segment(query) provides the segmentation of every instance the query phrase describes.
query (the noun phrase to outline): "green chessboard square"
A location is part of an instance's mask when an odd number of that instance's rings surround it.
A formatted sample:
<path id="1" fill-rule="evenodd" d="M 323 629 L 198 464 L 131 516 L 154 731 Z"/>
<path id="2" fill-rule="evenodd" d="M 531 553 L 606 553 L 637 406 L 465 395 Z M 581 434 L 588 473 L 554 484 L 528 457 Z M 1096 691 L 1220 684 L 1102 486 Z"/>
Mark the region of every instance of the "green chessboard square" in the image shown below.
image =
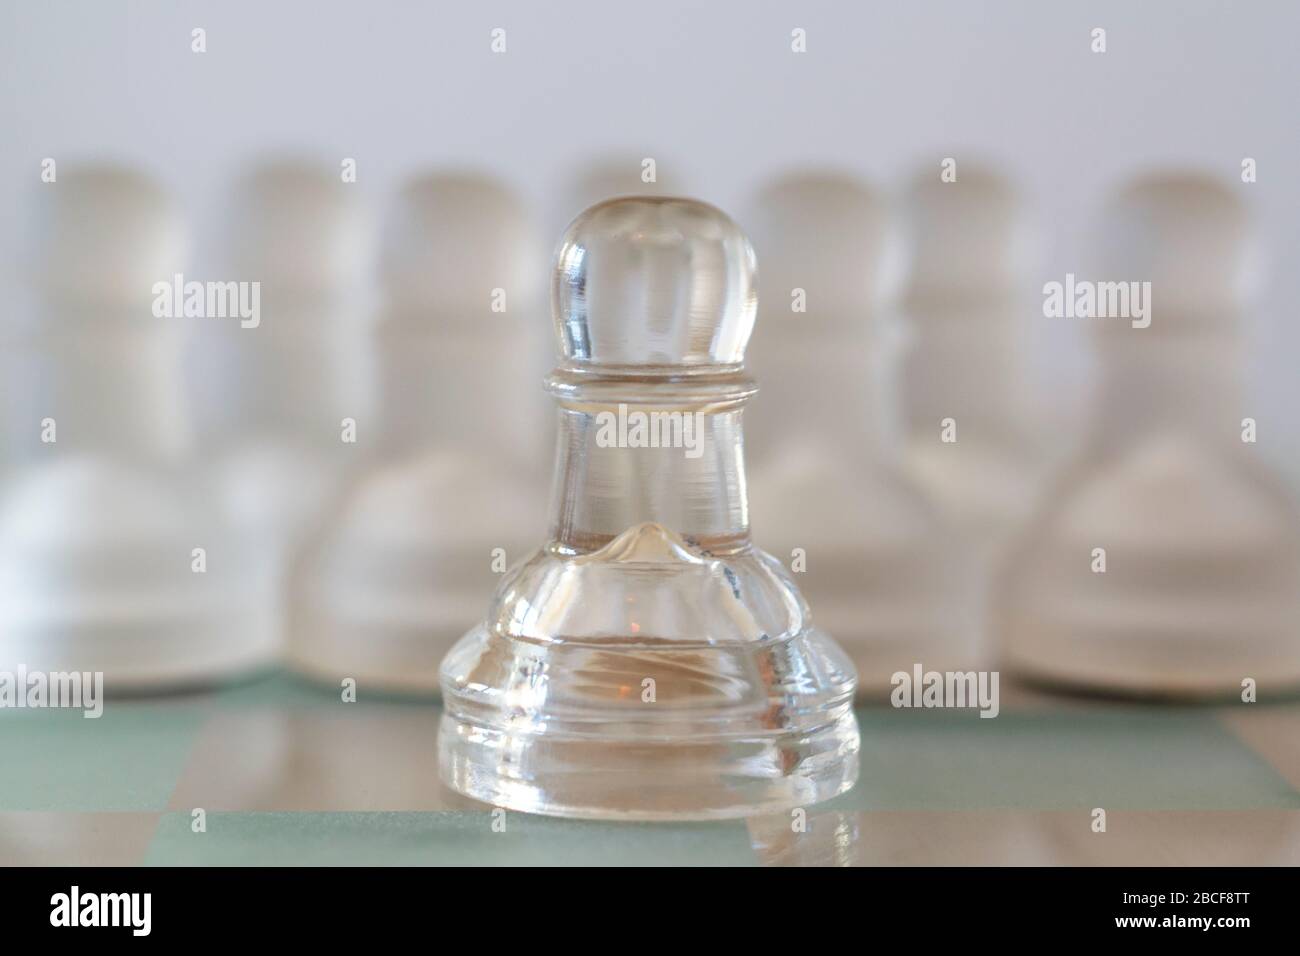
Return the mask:
<path id="1" fill-rule="evenodd" d="M 140 811 L 165 809 L 206 712 L 193 701 L 164 700 L 156 702 L 108 700 L 101 718 L 87 719 L 77 710 L 6 711 L 0 714 L 0 748 L 12 770 L 0 775 L 0 810 L 73 811 Z"/>
<path id="2" fill-rule="evenodd" d="M 1271 765 L 1227 729 L 1210 710 L 1117 706 L 1105 711 L 1003 713 L 989 720 L 972 712 L 870 709 L 858 712 L 862 737 L 861 774 L 854 790 L 826 806 L 837 809 L 954 810 L 1010 808 L 1047 810 L 1098 807 L 1160 810 L 1169 809 L 1300 808 L 1300 795 Z"/>
<path id="3" fill-rule="evenodd" d="M 480 812 L 388 813 L 208 813 L 205 832 L 194 833 L 194 816 L 184 812 L 165 814 L 146 858 L 151 865 L 450 865 L 461 866 L 524 865 L 757 865 L 744 821 L 706 824 L 644 825 L 569 822 L 506 812 L 499 816 L 488 809 Z"/>

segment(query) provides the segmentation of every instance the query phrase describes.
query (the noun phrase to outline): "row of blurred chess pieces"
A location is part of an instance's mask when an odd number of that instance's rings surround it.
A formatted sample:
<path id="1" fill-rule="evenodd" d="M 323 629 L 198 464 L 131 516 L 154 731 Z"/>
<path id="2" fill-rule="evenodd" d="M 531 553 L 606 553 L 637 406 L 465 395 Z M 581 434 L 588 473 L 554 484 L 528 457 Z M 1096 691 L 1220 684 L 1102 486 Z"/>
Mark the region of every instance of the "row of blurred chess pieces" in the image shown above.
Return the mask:
<path id="1" fill-rule="evenodd" d="M 309 677 L 394 691 L 433 692 L 440 656 L 483 612 L 501 573 L 545 540 L 552 429 L 540 379 L 548 365 L 545 240 L 529 207 L 508 186 L 480 173 L 436 172 L 411 179 L 374 231 L 356 189 L 328 165 L 282 159 L 250 168 L 226 203 L 220 255 L 194 271 L 183 217 L 164 190 L 141 171 L 98 164 L 62 168 L 31 202 L 20 303 L 0 322 L 0 669 L 104 671 L 109 689 L 156 690 L 213 682 L 283 662 Z M 879 191 L 847 175 L 797 172 L 774 181 L 737 214 L 758 249 L 761 308 L 749 359 L 762 386 L 746 420 L 754 540 L 789 567 L 821 625 L 853 655 L 866 697 L 884 697 L 896 672 L 1002 667 L 1046 683 L 1152 696 L 1237 694 L 1246 680 L 1273 687 L 1300 682 L 1300 530 L 1293 498 L 1243 439 L 1238 350 L 1252 271 L 1247 214 L 1232 187 L 1192 173 L 1146 176 L 1115 194 L 1092 265 L 1099 280 L 1150 280 L 1157 312 L 1149 329 L 1109 319 L 1091 325 L 1100 374 L 1088 425 L 1069 428 L 1032 383 L 1026 329 L 1041 316 L 1039 284 L 1027 274 L 1023 208 L 1014 188 L 991 171 L 963 168 L 954 182 L 937 173 L 916 180 L 898 219 Z M 660 191 L 632 169 L 592 174 L 570 212 L 610 194 Z M 234 283 L 216 299 L 205 291 L 187 315 L 187 283 Z"/>

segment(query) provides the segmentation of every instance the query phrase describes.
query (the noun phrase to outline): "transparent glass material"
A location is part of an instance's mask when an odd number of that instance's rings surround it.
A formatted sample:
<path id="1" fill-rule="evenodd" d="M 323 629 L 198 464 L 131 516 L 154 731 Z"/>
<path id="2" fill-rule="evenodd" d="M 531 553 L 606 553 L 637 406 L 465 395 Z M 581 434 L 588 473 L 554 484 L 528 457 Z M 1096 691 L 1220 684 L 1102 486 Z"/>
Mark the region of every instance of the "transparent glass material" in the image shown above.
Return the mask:
<path id="1" fill-rule="evenodd" d="M 441 673 L 445 708 L 439 743 L 441 773 L 450 787 L 477 799 L 517 810 L 565 816 L 651 820 L 732 817 L 817 802 L 849 789 L 856 779 L 859 736 L 852 710 L 855 670 L 839 647 L 811 624 L 807 606 L 779 563 L 752 545 L 749 534 L 742 436 L 743 405 L 756 389 L 740 365 L 754 315 L 754 256 L 746 238 L 725 214 L 700 202 L 629 197 L 596 205 L 573 222 L 558 250 L 553 302 L 563 361 L 547 381 L 560 409 L 550 540 L 502 579 L 484 620 L 445 657 Z M 658 413 L 661 427 L 659 447 L 645 447 L 635 432 L 638 416 Z"/>

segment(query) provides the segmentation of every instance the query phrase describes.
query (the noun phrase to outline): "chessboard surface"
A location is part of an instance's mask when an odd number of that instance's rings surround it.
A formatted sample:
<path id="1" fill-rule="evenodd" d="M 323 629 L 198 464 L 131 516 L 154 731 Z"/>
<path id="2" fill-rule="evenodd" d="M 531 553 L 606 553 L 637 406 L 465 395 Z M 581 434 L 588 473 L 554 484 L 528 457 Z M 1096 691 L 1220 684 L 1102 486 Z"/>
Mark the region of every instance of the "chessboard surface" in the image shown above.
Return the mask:
<path id="1" fill-rule="evenodd" d="M 274 674 L 261 680 L 195 694 L 154 699 L 108 699 L 102 718 L 86 720 L 78 710 L 0 710 L 0 749 L 8 772 L 0 776 L 0 865 L 152 865 L 307 864 L 420 865 L 1105 864 L 1292 865 L 1300 863 L 1300 701 L 1195 708 L 1054 697 L 1023 689 L 1004 691 L 1000 716 L 983 720 L 974 712 L 861 709 L 862 769 L 854 791 L 807 810 L 805 822 L 785 813 L 725 823 L 667 825 L 572 822 L 508 812 L 504 817 L 441 787 L 436 766 L 437 703 L 366 696 L 347 704 L 333 691 Z M 1106 832 L 1093 832 L 1094 807 L 1106 810 Z M 196 809 L 203 809 L 204 832 L 195 832 Z"/>

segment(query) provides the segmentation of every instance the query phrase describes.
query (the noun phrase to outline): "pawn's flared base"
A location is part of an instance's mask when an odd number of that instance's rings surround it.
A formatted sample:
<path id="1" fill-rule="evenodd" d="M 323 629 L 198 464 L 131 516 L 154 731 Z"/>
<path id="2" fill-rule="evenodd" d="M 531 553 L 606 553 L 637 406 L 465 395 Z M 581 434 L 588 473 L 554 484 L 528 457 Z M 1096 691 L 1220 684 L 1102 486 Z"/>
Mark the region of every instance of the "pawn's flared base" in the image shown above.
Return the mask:
<path id="1" fill-rule="evenodd" d="M 712 741 L 646 741 L 607 739 L 559 739 L 543 734 L 510 734 L 443 716 L 438 752 L 444 781 L 455 790 L 476 800 L 513 810 L 563 817 L 616 820 L 701 820 L 743 817 L 817 803 L 849 790 L 856 780 L 858 731 L 851 711 L 814 733 Z"/>
<path id="2" fill-rule="evenodd" d="M 850 790 L 858 775 L 859 732 L 853 712 L 853 669 L 836 645 L 815 629 L 785 641 L 748 646 L 641 649 L 546 647 L 493 635 L 478 627 L 461 641 L 444 666 L 445 711 L 438 739 L 443 782 L 466 796 L 507 809 L 556 816 L 609 820 L 678 821 L 745 817 L 814 804 Z M 554 693 L 538 692 L 551 675 L 560 679 Z M 523 681 L 493 681 L 508 674 Z M 658 696 L 643 689 L 658 686 Z"/>

